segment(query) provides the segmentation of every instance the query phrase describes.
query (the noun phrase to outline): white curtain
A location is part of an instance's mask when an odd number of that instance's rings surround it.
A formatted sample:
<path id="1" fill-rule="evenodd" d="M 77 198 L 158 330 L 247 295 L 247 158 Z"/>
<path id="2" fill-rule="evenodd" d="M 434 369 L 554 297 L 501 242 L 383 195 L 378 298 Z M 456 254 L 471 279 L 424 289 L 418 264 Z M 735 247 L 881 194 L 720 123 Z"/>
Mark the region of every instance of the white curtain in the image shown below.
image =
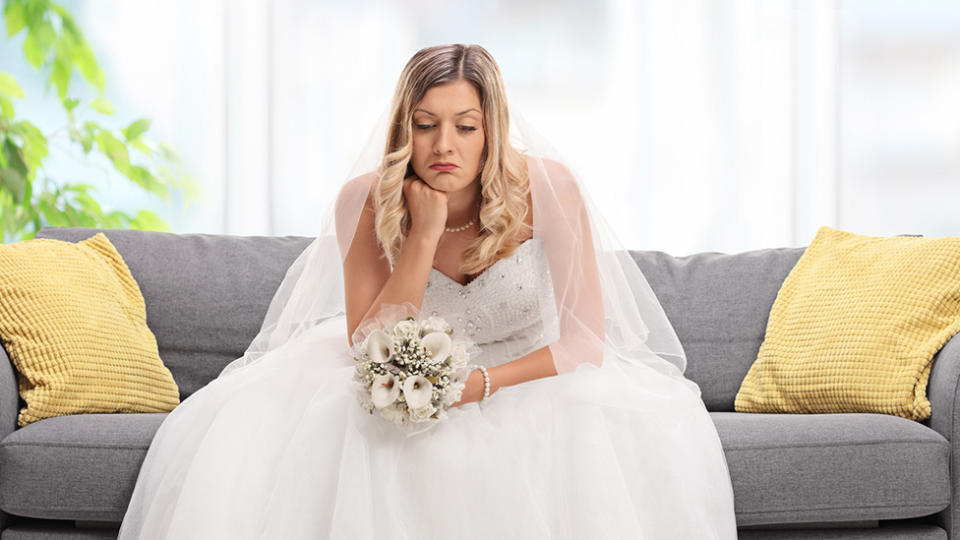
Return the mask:
<path id="1" fill-rule="evenodd" d="M 958 117 L 960 13 L 953 2 L 753 0 L 617 0 L 544 3 L 532 0 L 493 4 L 241 0 L 142 2 L 97 0 L 72 5 L 107 73 L 108 93 L 123 114 L 154 117 L 154 131 L 180 149 L 202 187 L 203 201 L 192 206 L 163 206 L 114 189 L 105 197 L 116 203 L 151 204 L 180 231 L 311 235 L 391 93 L 403 64 L 420 47 L 441 43 L 480 43 L 497 58 L 516 106 L 547 136 L 588 183 L 590 193 L 629 249 L 658 249 L 675 255 L 806 245 L 821 224 L 868 234 L 958 234 L 960 223 L 948 200 L 957 200 L 960 171 Z M 909 11 L 911 24 L 896 25 Z"/>

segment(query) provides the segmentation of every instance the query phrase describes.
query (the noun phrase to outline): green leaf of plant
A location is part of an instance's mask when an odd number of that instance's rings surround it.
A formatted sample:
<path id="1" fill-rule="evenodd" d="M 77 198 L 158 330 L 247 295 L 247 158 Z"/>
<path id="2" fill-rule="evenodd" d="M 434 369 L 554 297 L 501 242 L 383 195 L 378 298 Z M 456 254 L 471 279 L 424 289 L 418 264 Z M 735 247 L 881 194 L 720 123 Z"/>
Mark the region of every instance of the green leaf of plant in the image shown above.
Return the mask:
<path id="1" fill-rule="evenodd" d="M 15 111 L 13 105 L 11 101 L 4 97 L 0 96 L 0 114 L 12 120 L 15 116 Z"/>
<path id="2" fill-rule="evenodd" d="M 68 98 L 63 101 L 63 105 L 65 109 L 69 112 L 71 112 L 77 107 L 79 103 L 79 99 L 72 98 Z"/>
<path id="3" fill-rule="evenodd" d="M 25 180 L 29 172 L 20 154 L 20 150 L 9 137 L 4 139 L 3 150 L 7 165 L 7 168 L 17 171 Z"/>
<path id="4" fill-rule="evenodd" d="M 115 112 L 114 107 L 111 102 L 102 96 L 100 96 L 91 101 L 90 106 L 99 112 L 109 115 L 113 114 Z"/>
<path id="5" fill-rule="evenodd" d="M 130 145 L 137 149 L 144 154 L 152 157 L 153 153 L 149 146 L 140 139 L 138 139 L 131 142 Z"/>
<path id="6" fill-rule="evenodd" d="M 96 141 L 101 152 L 111 160 L 116 168 L 121 172 L 123 172 L 129 169 L 129 157 L 127 149 L 123 142 L 114 137 L 109 131 L 103 130 L 96 136 Z"/>
<path id="7" fill-rule="evenodd" d="M 22 174 L 13 168 L 0 169 L 0 183 L 11 195 L 15 204 L 19 204 L 25 199 L 26 191 L 26 180 Z"/>
<path id="8" fill-rule="evenodd" d="M 24 98 L 25 96 L 24 92 L 14 78 L 14 77 L 6 73 L 0 72 L 0 94 L 8 96 L 12 98 Z"/>
<path id="9" fill-rule="evenodd" d="M 27 25 L 28 29 L 27 36 L 23 45 L 25 54 L 29 63 L 36 68 L 40 68 L 49 51 L 56 39 L 56 33 L 51 23 L 44 18 L 44 12 L 41 5 L 38 10 L 36 6 L 32 11 L 28 11 Z"/>
<path id="10" fill-rule="evenodd" d="M 128 142 L 131 142 L 138 139 L 142 134 L 148 130 L 151 124 L 151 119 L 142 118 L 133 122 L 125 128 L 123 130 L 124 136 Z"/>
<path id="11" fill-rule="evenodd" d="M 58 40 L 50 79 L 56 87 L 61 100 L 65 100 L 69 86 L 72 70 L 72 51 L 68 38 L 62 38 Z"/>
<path id="12" fill-rule="evenodd" d="M 19 2 L 11 2 L 7 4 L 7 8 L 5 13 L 6 23 L 6 30 L 7 38 L 12 37 L 25 27 L 26 23 L 24 5 Z"/>
<path id="13" fill-rule="evenodd" d="M 105 87 L 105 76 L 96 61 L 92 50 L 86 41 L 82 41 L 76 50 L 74 60 L 78 68 L 86 80 L 92 84 L 102 94 Z"/>
<path id="14" fill-rule="evenodd" d="M 169 232 L 170 230 L 168 225 L 152 211 L 146 210 L 139 210 L 131 221 L 131 228 L 143 230 L 152 230 Z"/>
<path id="15" fill-rule="evenodd" d="M 20 121 L 13 126 L 12 130 L 16 133 L 20 134 L 24 141 L 23 153 L 28 167 L 31 171 L 35 171 L 41 165 L 42 161 L 48 154 L 48 147 L 47 140 L 39 128 L 27 121 Z"/>

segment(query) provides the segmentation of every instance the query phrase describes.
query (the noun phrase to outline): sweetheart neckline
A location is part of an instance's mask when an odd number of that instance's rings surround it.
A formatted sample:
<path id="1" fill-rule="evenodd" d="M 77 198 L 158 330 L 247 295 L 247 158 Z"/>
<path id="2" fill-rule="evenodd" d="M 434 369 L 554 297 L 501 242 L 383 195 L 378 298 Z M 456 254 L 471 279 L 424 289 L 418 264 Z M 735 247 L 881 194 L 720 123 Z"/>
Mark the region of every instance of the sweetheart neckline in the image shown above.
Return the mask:
<path id="1" fill-rule="evenodd" d="M 499 264 L 503 262 L 514 258 L 525 245 L 532 243 L 532 241 L 540 238 L 533 236 L 520 243 L 511 255 L 497 260 L 466 284 L 462 284 L 442 272 L 434 267 L 431 267 L 431 272 L 438 274 L 450 282 L 462 289 L 469 288 L 472 284 L 476 282 L 483 276 Z"/>

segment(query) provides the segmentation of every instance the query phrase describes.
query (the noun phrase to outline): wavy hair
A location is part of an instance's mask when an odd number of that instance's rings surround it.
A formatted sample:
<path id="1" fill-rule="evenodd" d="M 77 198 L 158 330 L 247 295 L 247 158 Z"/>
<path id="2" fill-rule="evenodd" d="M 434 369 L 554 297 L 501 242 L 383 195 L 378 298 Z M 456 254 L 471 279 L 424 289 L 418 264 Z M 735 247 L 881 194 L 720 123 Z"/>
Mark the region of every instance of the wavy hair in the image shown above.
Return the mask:
<path id="1" fill-rule="evenodd" d="M 483 111 L 483 127 L 485 134 L 484 160 L 479 177 L 481 188 L 480 235 L 465 248 L 460 270 L 466 274 L 477 274 L 499 259 L 510 255 L 531 230 L 524 220 L 529 208 L 527 200 L 530 189 L 529 173 L 523 153 L 510 144 L 508 107 L 500 70 L 490 53 L 479 45 L 450 44 L 424 48 L 415 53 L 402 71 L 393 97 L 385 151 L 379 167 L 374 199 L 375 229 L 378 242 L 392 269 L 412 224 L 411 215 L 403 197 L 403 180 L 412 174 L 413 110 L 431 87 L 461 79 L 471 82 L 479 93 Z"/>

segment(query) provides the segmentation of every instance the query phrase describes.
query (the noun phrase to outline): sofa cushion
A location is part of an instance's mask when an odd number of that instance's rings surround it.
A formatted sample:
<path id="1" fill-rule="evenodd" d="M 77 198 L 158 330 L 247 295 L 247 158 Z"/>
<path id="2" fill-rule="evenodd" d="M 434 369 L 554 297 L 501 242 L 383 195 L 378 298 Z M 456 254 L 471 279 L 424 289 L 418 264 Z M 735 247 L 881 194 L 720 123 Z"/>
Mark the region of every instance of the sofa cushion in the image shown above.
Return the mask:
<path id="1" fill-rule="evenodd" d="M 0 509 L 12 514 L 37 518 L 121 522 L 131 497 L 141 465 L 154 435 L 168 413 L 146 413 L 108 414 L 104 413 L 52 417 L 35 422 L 13 432 L 0 442 Z"/>
<path id="2" fill-rule="evenodd" d="M 677 258 L 661 251 L 630 251 L 661 304 L 687 354 L 686 377 L 700 385 L 702 398 L 709 411 L 733 411 L 735 397 L 744 377 L 755 360 L 764 337 L 770 309 L 785 278 L 806 248 L 775 248 L 750 251 L 736 254 L 702 253 Z"/>
<path id="3" fill-rule="evenodd" d="M 76 243 L 47 239 L 36 239 L 0 246 L 0 338 L 19 374 L 19 393 L 27 405 L 19 411 L 18 426 L 59 415 L 93 413 L 169 412 L 179 404 L 178 390 L 169 370 L 159 358 L 156 338 L 147 326 L 144 299 L 126 264 L 105 235 L 99 234 Z"/>
<path id="4" fill-rule="evenodd" d="M 313 238 L 303 237 L 262 237 L 172 233 L 132 230 L 102 230 L 122 256 L 139 285 L 146 304 L 148 325 L 156 337 L 161 359 L 171 372 L 179 388 L 181 402 L 218 375 L 226 364 L 241 356 L 257 333 L 276 290 L 289 267 Z M 74 242 L 91 237 L 102 229 L 47 227 L 38 232 L 37 238 L 52 238 Z"/>
<path id="5" fill-rule="evenodd" d="M 735 399 L 735 411 L 744 412 L 810 413 L 866 412 L 896 415 L 919 421 L 931 417 L 931 407 L 925 391 L 935 353 L 960 329 L 960 237 L 922 238 L 866 236 L 823 226 L 785 280 L 770 311 L 765 340 Z"/>
<path id="6" fill-rule="evenodd" d="M 818 414 L 765 414 L 726 412 L 710 412 L 724 448 L 734 490 L 738 525 L 908 518 L 926 516 L 949 506 L 951 485 L 949 468 L 950 444 L 944 437 L 924 425 L 901 417 L 869 413 Z"/>

